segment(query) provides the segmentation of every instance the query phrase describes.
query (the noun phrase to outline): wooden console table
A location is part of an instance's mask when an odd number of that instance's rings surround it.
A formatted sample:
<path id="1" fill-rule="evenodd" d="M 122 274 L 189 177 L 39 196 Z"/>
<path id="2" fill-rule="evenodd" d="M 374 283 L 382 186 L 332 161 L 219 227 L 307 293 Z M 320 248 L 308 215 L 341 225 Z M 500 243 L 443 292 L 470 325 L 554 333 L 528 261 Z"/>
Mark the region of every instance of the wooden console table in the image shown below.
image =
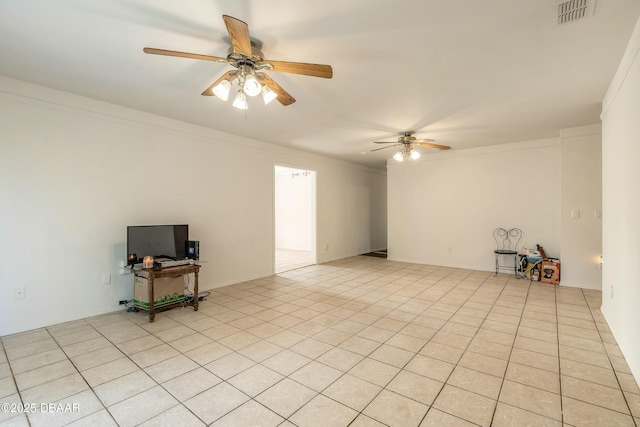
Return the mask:
<path id="1" fill-rule="evenodd" d="M 134 276 L 147 279 L 148 283 L 149 322 L 154 322 L 156 312 L 163 311 L 172 308 L 179 307 L 192 306 L 195 312 L 198 310 L 199 301 L 198 294 L 198 277 L 200 265 L 193 264 L 187 265 L 160 269 L 152 268 L 147 269 L 133 270 Z M 154 307 L 154 280 L 160 278 L 172 278 L 184 276 L 193 272 L 195 278 L 194 285 L 193 302 L 182 301 L 158 307 Z M 138 311 L 144 308 L 136 306 L 133 310 Z"/>

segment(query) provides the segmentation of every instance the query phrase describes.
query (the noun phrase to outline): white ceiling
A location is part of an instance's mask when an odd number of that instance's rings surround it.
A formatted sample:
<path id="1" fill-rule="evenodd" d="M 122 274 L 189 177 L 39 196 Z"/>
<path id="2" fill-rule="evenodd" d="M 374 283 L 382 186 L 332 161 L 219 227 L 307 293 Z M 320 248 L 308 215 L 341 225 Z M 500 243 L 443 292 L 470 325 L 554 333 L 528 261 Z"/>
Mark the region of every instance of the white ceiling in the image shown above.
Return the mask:
<path id="1" fill-rule="evenodd" d="M 270 1 L 232 0 L 3 0 L 0 4 L 0 75 L 6 76 L 276 144 L 285 145 L 382 168 L 394 149 L 360 154 L 378 147 L 373 140 L 395 141 L 399 132 L 415 129 L 417 138 L 433 138 L 438 143 L 459 149 L 557 136 L 560 129 L 599 122 L 600 103 L 620 60 L 640 11 L 639 0 L 597 0 L 593 16 L 557 27 L 554 22 L 556 0 L 365 0 L 274 0 Z M 231 15 L 248 23 L 251 36 L 263 41 L 263 51 L 268 59 L 330 64 L 335 72 L 332 80 L 271 72 L 271 76 L 298 101 L 287 108 L 275 102 L 265 107 L 260 99 L 249 99 L 249 111 L 243 112 L 216 98 L 200 96 L 201 92 L 230 68 L 227 64 L 143 54 L 145 46 L 225 57 L 229 43 L 222 15 Z"/>

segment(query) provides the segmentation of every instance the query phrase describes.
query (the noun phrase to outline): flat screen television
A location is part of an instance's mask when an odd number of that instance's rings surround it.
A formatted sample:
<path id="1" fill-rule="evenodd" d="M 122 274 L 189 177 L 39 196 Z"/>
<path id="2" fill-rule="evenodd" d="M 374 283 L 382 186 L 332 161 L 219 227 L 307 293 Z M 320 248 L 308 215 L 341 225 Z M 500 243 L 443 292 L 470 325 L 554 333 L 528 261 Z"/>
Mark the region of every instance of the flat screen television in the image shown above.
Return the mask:
<path id="1" fill-rule="evenodd" d="M 135 262 L 129 259 L 129 263 L 141 263 L 145 256 L 152 256 L 156 258 L 162 257 L 176 259 L 182 259 L 186 258 L 186 244 L 189 239 L 188 232 L 188 225 L 164 225 L 130 226 L 127 227 L 127 255 L 135 254 L 136 257 Z"/>

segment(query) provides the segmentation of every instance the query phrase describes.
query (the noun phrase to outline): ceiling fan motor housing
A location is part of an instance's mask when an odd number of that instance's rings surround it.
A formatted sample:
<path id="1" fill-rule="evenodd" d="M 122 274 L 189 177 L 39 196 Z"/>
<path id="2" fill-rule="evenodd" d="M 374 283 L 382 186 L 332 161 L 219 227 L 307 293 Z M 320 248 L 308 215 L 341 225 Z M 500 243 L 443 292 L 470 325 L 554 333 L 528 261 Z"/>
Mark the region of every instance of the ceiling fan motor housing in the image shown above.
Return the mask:
<path id="1" fill-rule="evenodd" d="M 243 61 L 249 61 L 253 63 L 263 61 L 264 57 L 263 52 L 259 48 L 254 45 L 253 40 L 251 44 L 252 50 L 252 56 L 253 57 L 249 58 L 244 55 L 240 55 L 235 52 L 232 45 L 227 52 L 227 59 L 231 61 L 236 61 L 240 62 Z"/>

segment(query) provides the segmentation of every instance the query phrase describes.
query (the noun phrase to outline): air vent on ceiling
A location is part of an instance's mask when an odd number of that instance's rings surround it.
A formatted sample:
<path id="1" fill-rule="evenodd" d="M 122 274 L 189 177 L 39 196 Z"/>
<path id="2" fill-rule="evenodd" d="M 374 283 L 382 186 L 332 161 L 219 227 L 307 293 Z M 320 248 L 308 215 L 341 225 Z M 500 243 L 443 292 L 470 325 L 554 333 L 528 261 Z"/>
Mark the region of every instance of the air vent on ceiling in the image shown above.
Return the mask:
<path id="1" fill-rule="evenodd" d="M 557 25 L 565 24 L 571 22 L 576 21 L 589 16 L 593 15 L 595 0 L 557 0 Z"/>

